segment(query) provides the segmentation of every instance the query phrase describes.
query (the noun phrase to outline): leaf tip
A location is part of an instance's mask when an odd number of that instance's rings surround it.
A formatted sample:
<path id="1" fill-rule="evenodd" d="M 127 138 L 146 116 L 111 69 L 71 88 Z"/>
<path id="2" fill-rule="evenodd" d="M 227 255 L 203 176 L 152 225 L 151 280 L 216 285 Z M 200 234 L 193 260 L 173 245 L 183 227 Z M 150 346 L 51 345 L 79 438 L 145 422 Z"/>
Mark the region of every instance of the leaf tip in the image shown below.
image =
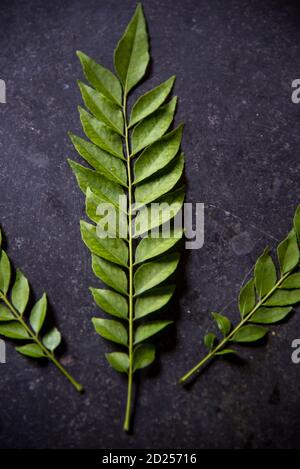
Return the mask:
<path id="1" fill-rule="evenodd" d="M 76 165 L 75 161 L 74 161 L 69 158 L 67 158 L 67 162 L 72 170 L 73 171 L 75 167 L 75 163 Z"/>
<path id="2" fill-rule="evenodd" d="M 79 79 L 77 79 L 76 81 L 78 86 L 81 91 L 86 85 Z"/>
<path id="3" fill-rule="evenodd" d="M 73 140 L 75 139 L 75 134 L 74 134 L 70 131 L 68 131 L 67 134 L 73 144 Z"/>
<path id="4" fill-rule="evenodd" d="M 85 55 L 82 51 L 78 50 L 76 50 L 76 54 L 80 61 L 82 62 L 83 58 L 84 60 Z"/>
<path id="5" fill-rule="evenodd" d="M 86 110 L 80 105 L 79 106 L 78 104 L 77 109 L 80 115 L 80 117 L 85 114 L 88 114 Z"/>
<path id="6" fill-rule="evenodd" d="M 169 79 L 169 80 L 171 83 L 173 85 L 176 79 L 176 75 L 172 75 Z"/>
<path id="7" fill-rule="evenodd" d="M 134 11 L 139 12 L 143 13 L 143 7 L 141 2 L 138 2 L 136 8 L 137 9 Z"/>
<path id="8" fill-rule="evenodd" d="M 89 225 L 85 220 L 81 219 L 80 222 L 81 229 L 83 227 L 87 227 Z"/>

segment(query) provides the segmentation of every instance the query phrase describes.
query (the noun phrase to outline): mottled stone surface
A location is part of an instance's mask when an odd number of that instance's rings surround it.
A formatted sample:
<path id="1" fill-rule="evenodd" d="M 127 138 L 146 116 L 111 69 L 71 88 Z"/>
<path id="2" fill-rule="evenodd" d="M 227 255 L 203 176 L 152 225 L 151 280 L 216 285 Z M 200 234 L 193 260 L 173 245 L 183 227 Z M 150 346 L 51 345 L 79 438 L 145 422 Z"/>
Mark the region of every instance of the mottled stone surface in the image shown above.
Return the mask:
<path id="1" fill-rule="evenodd" d="M 62 357 L 69 369 L 86 387 L 86 395 L 80 397 L 53 367 L 38 365 L 20 357 L 9 344 L 6 365 L 0 365 L 0 447 L 71 448 L 237 448 L 300 447 L 300 404 L 299 395 L 300 367 L 291 363 L 291 341 L 300 336 L 299 310 L 286 324 L 274 327 L 266 346 L 241 349 L 244 363 L 218 362 L 208 368 L 189 390 L 181 389 L 176 380 L 205 352 L 200 340 L 211 325 L 210 311 L 226 307 L 231 318 L 237 317 L 235 299 L 240 286 L 264 246 L 273 246 L 288 231 L 293 211 L 300 200 L 299 133 L 300 105 L 291 103 L 291 81 L 299 77 L 299 6 L 296 1 L 196 0 L 148 0 L 144 2 L 151 38 L 152 65 L 150 79 L 139 88 L 136 95 L 161 82 L 173 74 L 177 74 L 176 93 L 181 98 L 176 120 L 186 122 L 184 143 L 188 200 L 206 204 L 205 246 L 201 250 L 187 252 L 180 277 L 178 295 L 169 312 L 177 318 L 176 326 L 159 337 L 159 362 L 150 370 L 144 372 L 137 388 L 138 400 L 135 415 L 135 435 L 130 437 L 122 432 L 126 382 L 105 364 L 104 352 L 115 348 L 94 334 L 90 318 L 96 312 L 87 287 L 97 284 L 90 267 L 90 256 L 80 240 L 79 220 L 83 215 L 84 201 L 65 160 L 69 155 L 77 160 L 67 136 L 67 131 L 81 132 L 76 106 L 81 102 L 75 79 L 82 77 L 75 51 L 79 48 L 111 68 L 113 48 L 132 14 L 135 2 L 116 0 L 18 1 L 2 0 L 0 23 L 1 49 L 0 72 L 7 85 L 7 104 L 0 104 L 0 220 L 6 234 L 8 251 L 13 260 L 28 276 L 37 296 L 47 289 L 55 318 L 67 341 Z"/>

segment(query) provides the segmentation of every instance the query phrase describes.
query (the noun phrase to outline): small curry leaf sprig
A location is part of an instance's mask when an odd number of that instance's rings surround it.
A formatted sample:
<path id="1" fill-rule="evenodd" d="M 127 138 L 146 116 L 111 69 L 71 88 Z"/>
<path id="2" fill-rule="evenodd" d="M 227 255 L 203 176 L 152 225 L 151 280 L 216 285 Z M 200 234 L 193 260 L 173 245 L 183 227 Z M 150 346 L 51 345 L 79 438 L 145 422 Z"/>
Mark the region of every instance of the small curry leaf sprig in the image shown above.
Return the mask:
<path id="1" fill-rule="evenodd" d="M 53 327 L 44 332 L 44 324 L 47 312 L 47 298 L 45 292 L 42 296 L 35 304 L 27 316 L 27 309 L 30 293 L 30 287 L 27 279 L 21 271 L 17 270 L 14 282 L 12 282 L 12 275 L 11 263 L 6 253 L 2 247 L 2 234 L 0 229 L 0 335 L 26 344 L 16 347 L 16 351 L 25 356 L 37 359 L 45 358 L 50 360 L 58 369 L 71 383 L 78 392 L 82 392 L 83 388 L 67 371 L 58 360 L 53 352 L 59 345 L 61 341 L 61 334 L 57 328 Z"/>
<path id="2" fill-rule="evenodd" d="M 286 238 L 278 245 L 277 250 L 278 270 L 267 248 L 256 262 L 253 276 L 240 291 L 238 304 L 240 315 L 240 321 L 236 326 L 232 326 L 231 321 L 225 316 L 218 313 L 211 313 L 222 336 L 219 341 L 213 331 L 205 335 L 204 342 L 209 351 L 206 356 L 180 379 L 180 383 L 185 383 L 208 362 L 215 358 L 229 354 L 237 353 L 237 351 L 231 348 L 231 344 L 238 343 L 251 343 L 263 338 L 269 332 L 265 325 L 277 323 L 286 318 L 292 310 L 294 305 L 300 302 L 299 246 L 300 242 L 300 206 L 297 207 L 293 222 L 293 227 Z"/>

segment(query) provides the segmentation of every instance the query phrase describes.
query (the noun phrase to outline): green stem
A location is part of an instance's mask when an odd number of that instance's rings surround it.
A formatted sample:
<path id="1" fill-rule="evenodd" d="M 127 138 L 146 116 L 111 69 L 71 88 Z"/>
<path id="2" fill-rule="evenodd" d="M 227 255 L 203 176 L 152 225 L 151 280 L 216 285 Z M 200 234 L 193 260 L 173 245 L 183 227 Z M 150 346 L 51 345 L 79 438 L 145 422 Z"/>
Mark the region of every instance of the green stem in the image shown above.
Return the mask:
<path id="1" fill-rule="evenodd" d="M 134 318 L 133 311 L 133 252 L 132 229 L 132 183 L 131 172 L 130 155 L 129 140 L 127 118 L 127 106 L 126 91 L 124 91 L 123 110 L 125 129 L 125 141 L 127 164 L 128 190 L 128 234 L 129 256 L 129 292 L 128 296 L 129 308 L 129 314 L 128 318 L 129 322 L 129 340 L 128 349 L 129 359 L 128 382 L 127 399 L 124 426 L 124 431 L 129 431 L 130 427 L 132 392 L 133 370 L 133 322 Z"/>
<path id="2" fill-rule="evenodd" d="M 17 321 L 21 324 L 28 334 L 33 341 L 40 347 L 44 354 L 58 369 L 69 381 L 74 387 L 78 392 L 83 392 L 83 386 L 76 381 L 66 370 L 59 362 L 55 357 L 54 354 L 47 349 L 39 338 L 26 323 L 23 318 L 14 307 L 8 299 L 3 293 L 0 293 L 0 299 L 4 302 L 11 312 Z"/>
<path id="3" fill-rule="evenodd" d="M 220 351 L 233 337 L 238 330 L 246 323 L 247 323 L 252 316 L 263 304 L 274 292 L 291 272 L 291 271 L 283 275 L 270 291 L 258 302 L 255 306 L 240 322 L 226 337 L 197 364 L 183 376 L 181 378 L 179 381 L 180 383 L 184 383 L 196 372 L 206 363 L 215 357 L 216 353 Z"/>

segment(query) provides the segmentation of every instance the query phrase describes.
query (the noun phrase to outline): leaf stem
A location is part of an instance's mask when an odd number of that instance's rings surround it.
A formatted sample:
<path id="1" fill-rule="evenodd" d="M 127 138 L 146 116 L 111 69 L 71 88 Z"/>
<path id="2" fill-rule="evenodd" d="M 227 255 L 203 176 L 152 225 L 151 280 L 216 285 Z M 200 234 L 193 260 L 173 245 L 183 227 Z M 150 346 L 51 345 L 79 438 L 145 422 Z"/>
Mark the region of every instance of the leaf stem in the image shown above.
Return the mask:
<path id="1" fill-rule="evenodd" d="M 133 251 L 132 228 L 132 183 L 130 159 L 129 136 L 127 117 L 127 95 L 125 89 L 124 93 L 123 106 L 123 112 L 125 128 L 125 141 L 127 165 L 128 189 L 128 234 L 129 256 L 129 263 L 128 267 L 129 271 L 129 292 L 128 296 L 129 308 L 129 314 L 128 318 L 129 322 L 129 340 L 128 349 L 129 359 L 128 382 L 127 399 L 124 424 L 124 430 L 129 432 L 130 426 L 132 392 L 133 370 L 133 293 Z"/>
<path id="2" fill-rule="evenodd" d="M 232 338 L 235 334 L 252 316 L 263 304 L 274 292 L 291 272 L 291 270 L 281 277 L 271 290 L 257 303 L 254 307 L 238 324 L 225 338 L 212 350 L 198 363 L 190 370 L 184 375 L 180 378 L 179 382 L 183 384 L 184 383 L 207 362 L 215 357 L 216 353 L 220 351 Z"/>
<path id="3" fill-rule="evenodd" d="M 33 331 L 26 323 L 23 318 L 14 307 L 5 295 L 0 291 L 0 299 L 4 302 L 11 312 L 17 321 L 21 324 L 28 334 L 33 341 L 40 347 L 44 354 L 58 369 L 69 381 L 74 387 L 78 392 L 83 392 L 83 386 L 75 380 L 59 362 L 54 355 L 54 354 L 47 349 L 39 338 Z"/>

